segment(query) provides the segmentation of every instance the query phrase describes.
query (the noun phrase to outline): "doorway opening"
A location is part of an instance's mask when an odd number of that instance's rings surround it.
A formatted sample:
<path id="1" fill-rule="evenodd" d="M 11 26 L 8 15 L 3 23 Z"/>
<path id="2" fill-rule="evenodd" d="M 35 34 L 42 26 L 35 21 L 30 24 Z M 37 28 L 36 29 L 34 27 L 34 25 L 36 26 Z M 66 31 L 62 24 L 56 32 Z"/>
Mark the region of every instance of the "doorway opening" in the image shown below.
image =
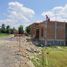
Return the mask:
<path id="1" fill-rule="evenodd" d="M 35 38 L 38 39 L 39 39 L 39 29 L 36 29 L 36 34 Z"/>

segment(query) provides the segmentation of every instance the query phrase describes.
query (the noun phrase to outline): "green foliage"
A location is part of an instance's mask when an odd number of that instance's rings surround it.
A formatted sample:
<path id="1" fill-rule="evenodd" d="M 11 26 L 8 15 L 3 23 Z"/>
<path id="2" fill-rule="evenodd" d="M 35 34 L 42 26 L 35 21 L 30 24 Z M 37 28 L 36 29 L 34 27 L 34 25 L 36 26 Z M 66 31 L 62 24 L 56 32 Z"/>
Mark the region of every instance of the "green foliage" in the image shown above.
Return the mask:
<path id="1" fill-rule="evenodd" d="M 11 30 L 10 31 L 10 26 L 8 24 L 6 27 L 6 33 L 9 34 Z"/>
<path id="2" fill-rule="evenodd" d="M 11 35 L 12 34 L 14 34 L 16 30 L 14 27 L 10 30 Z"/>
<path id="3" fill-rule="evenodd" d="M 26 33 L 30 34 L 30 30 L 31 28 L 30 27 L 26 27 L 26 31 L 25 29 Z"/>
<path id="4" fill-rule="evenodd" d="M 5 24 L 2 24 L 1 28 L 0 29 L 0 35 L 1 33 L 4 34 L 15 34 L 13 33 L 17 30 L 14 28 L 10 28 L 10 26 L 9 25 L 5 26 Z"/>
<path id="5" fill-rule="evenodd" d="M 22 34 L 24 33 L 23 28 L 23 26 L 21 24 L 18 28 L 18 32 L 15 28 L 11 28 L 9 25 L 5 26 L 5 24 L 2 24 L 1 28 L 0 29 L 0 33 L 11 34 L 13 34 L 17 32 L 17 33 Z"/>
<path id="6" fill-rule="evenodd" d="M 6 32 L 5 25 L 6 24 L 2 24 L 1 29 L 1 33 L 5 33 Z"/>
<path id="7" fill-rule="evenodd" d="M 1 33 L 0 34 L 0 38 L 2 38 L 13 37 L 14 35 L 13 34 Z"/>
<path id="8" fill-rule="evenodd" d="M 23 32 L 23 26 L 21 24 L 18 28 L 18 30 L 19 34 L 23 34 L 24 30 Z"/>
<path id="9" fill-rule="evenodd" d="M 47 47 L 47 50 L 46 48 L 42 48 L 42 49 L 41 53 L 37 54 L 34 59 L 33 57 L 32 60 L 33 64 L 34 62 L 35 67 L 67 67 L 67 47 L 66 46 L 64 47 L 59 47 L 61 48 L 55 47 Z M 35 59 L 38 58 L 38 61 Z"/>
<path id="10" fill-rule="evenodd" d="M 6 37 L 11 36 L 5 33 L 0 33 L 0 38 Z"/>

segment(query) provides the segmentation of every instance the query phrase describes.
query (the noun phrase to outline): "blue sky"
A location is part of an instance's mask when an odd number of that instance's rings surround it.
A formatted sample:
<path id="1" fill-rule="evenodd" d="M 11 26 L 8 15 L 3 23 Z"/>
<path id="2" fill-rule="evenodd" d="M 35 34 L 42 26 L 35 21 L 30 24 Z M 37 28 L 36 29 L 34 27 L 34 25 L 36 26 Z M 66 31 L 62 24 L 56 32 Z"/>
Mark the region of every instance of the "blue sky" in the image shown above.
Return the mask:
<path id="1" fill-rule="evenodd" d="M 57 16 L 57 19 L 63 19 L 61 17 L 62 15 L 65 19 L 66 17 L 66 19 L 63 20 L 66 20 L 67 19 L 67 18 L 65 15 L 66 14 L 62 14 L 64 10 L 65 13 L 67 10 L 66 6 L 67 8 L 67 0 L 0 0 L 0 23 L 2 24 L 3 23 L 8 24 L 13 26 L 17 26 L 16 27 L 20 25 L 21 24 L 25 26 L 26 26 L 34 22 L 35 21 L 39 21 L 37 20 L 41 21 L 39 20 L 45 20 L 45 14 L 46 14 L 52 19 L 56 18 L 54 17 Z M 26 9 L 22 11 L 21 7 L 22 8 L 28 8 L 28 10 L 31 10 L 29 11 L 26 10 Z M 17 7 L 20 7 L 15 11 L 17 12 L 15 12 L 14 8 L 16 9 Z M 29 17 L 29 21 L 28 21 L 29 22 L 25 21 L 25 19 L 28 20 Z M 21 17 L 20 17 L 21 14 L 25 16 Z M 18 13 L 17 10 L 21 11 L 19 13 L 19 14 Z M 60 10 L 62 10 L 62 12 L 61 14 L 58 13 L 61 12 Z M 16 16 L 17 13 L 19 15 L 19 16 L 18 17 Z M 22 7 L 18 5 L 23 5 L 23 7 Z M 54 14 L 56 10 L 57 14 Z M 16 18 L 17 18 L 19 17 L 18 21 Z M 14 6 L 16 5 L 17 6 L 16 8 Z M 28 13 L 28 11 L 29 12 L 29 16 Z M 13 15 L 14 18 L 12 18 Z M 10 5 L 8 4 L 11 3 Z M 22 12 L 25 11 L 24 13 Z M 17 1 L 17 5 L 16 3 Z M 15 13 L 16 13 L 15 15 L 14 12 Z M 11 18 L 11 22 L 10 20 Z M 13 23 L 12 21 L 13 19 Z M 66 9 L 63 9 L 64 8 Z M 12 17 L 9 17 L 10 16 Z M 16 19 L 16 22 L 15 20 Z"/>

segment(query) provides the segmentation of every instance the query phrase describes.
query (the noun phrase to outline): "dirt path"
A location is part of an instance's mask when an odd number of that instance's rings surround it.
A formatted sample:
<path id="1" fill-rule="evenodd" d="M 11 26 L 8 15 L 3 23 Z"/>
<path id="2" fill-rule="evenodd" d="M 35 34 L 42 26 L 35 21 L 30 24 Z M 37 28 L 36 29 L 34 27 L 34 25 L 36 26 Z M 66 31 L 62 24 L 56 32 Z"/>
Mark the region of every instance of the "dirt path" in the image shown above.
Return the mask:
<path id="1" fill-rule="evenodd" d="M 0 38 L 0 67 L 34 67 L 34 66 L 30 59 L 30 53 L 31 55 L 30 51 L 31 52 L 35 49 L 33 48 L 38 49 L 31 43 L 33 42 L 27 42 L 26 39 L 28 37 L 22 36 L 24 37 L 20 37 L 20 41 L 18 37 L 12 38 L 6 38 L 4 39 L 3 37 L 2 41 Z M 20 45 L 20 53 L 19 50 L 19 43 Z M 32 49 L 32 50 L 31 51 L 31 49 Z"/>

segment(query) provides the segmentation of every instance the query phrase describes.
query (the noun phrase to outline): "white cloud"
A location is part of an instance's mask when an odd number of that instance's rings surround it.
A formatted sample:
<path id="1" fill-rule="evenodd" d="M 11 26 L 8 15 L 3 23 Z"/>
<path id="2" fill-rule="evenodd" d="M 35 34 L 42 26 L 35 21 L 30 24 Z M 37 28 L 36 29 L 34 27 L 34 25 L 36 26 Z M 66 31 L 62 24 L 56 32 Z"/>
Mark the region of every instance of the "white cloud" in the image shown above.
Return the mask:
<path id="1" fill-rule="evenodd" d="M 48 11 L 44 11 L 42 14 L 42 16 L 48 15 L 52 21 L 53 20 L 63 21 L 67 21 L 67 4 L 63 6 L 59 6 L 55 7 L 52 9 Z"/>
<path id="2" fill-rule="evenodd" d="M 32 21 L 29 21 L 33 19 L 32 18 L 35 14 L 34 10 L 31 9 L 26 7 L 22 4 L 18 2 L 10 2 L 8 5 L 8 12 L 5 19 L 1 20 L 0 19 L 0 23 L 3 23 L 15 26 L 17 26 L 21 24 L 26 26 L 26 25 Z"/>
<path id="3" fill-rule="evenodd" d="M 18 2 L 10 2 L 9 5 L 9 9 L 12 11 L 14 11 L 18 13 L 18 14 L 22 13 L 20 14 L 27 17 L 31 17 L 36 13 L 31 9 L 26 7 L 22 4 Z"/>

